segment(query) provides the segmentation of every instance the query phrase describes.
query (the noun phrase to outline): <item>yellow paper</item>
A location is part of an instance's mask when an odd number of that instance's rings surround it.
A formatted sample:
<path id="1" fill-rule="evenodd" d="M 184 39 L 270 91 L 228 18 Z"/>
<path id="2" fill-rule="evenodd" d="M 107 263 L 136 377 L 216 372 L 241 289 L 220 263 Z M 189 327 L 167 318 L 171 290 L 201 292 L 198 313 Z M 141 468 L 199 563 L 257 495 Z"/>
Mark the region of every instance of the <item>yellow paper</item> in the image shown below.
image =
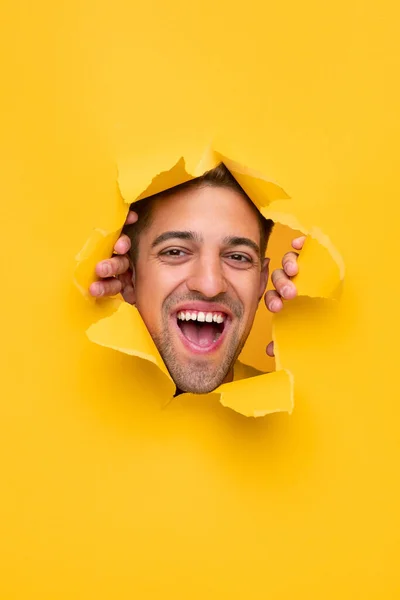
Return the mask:
<path id="1" fill-rule="evenodd" d="M 396 600 L 400 597 L 399 574 L 400 490 L 398 486 L 400 398 L 398 371 L 399 286 L 396 268 L 399 210 L 399 4 L 391 0 L 374 3 L 339 0 L 330 4 L 312 1 L 236 3 L 204 0 L 201 4 L 88 0 L 16 2 L 3 2 L 1 20 L 0 171 L 2 247 L 0 445 L 2 464 L 0 560 L 0 598 L 6 600 L 221 600 Z M 270 245 L 272 268 L 278 268 L 284 252 L 290 250 L 290 227 L 311 236 L 316 225 L 342 255 L 346 271 L 340 302 L 305 295 L 287 303 L 274 323 L 278 369 L 293 373 L 294 410 L 250 419 L 222 405 L 217 395 L 174 398 L 168 405 L 149 382 L 169 387 L 169 380 L 154 363 L 92 343 L 84 332 L 116 309 L 115 302 L 87 302 L 74 284 L 75 255 L 96 228 L 111 237 L 98 256 L 89 255 L 83 290 L 87 290 L 97 259 L 109 255 L 131 200 L 149 187 L 154 176 L 175 166 L 184 155 L 188 172 L 208 166 L 205 150 L 210 147 L 241 165 L 248 166 L 285 191 L 290 199 L 278 198 L 262 209 L 281 214 Z M 264 350 L 271 337 L 271 317 L 261 301 L 256 324 L 242 359 L 261 369 L 274 369 Z M 136 188 L 117 202 L 116 183 L 125 164 Z M 297 285 L 301 287 L 309 259 L 303 253 Z"/>
<path id="2" fill-rule="evenodd" d="M 293 409 L 293 381 L 291 372 L 281 370 L 276 372 L 262 375 L 255 377 L 225 384 L 216 390 L 220 395 L 220 401 L 223 406 L 230 408 L 243 415 L 249 417 L 262 417 L 277 412 L 286 412 L 291 413 Z"/>
<path id="3" fill-rule="evenodd" d="M 116 312 L 94 324 L 87 331 L 88 338 L 100 345 L 152 362 L 157 366 L 170 382 L 169 389 L 170 394 L 175 393 L 175 387 L 151 337 L 147 329 L 136 308 L 122 301 Z"/>

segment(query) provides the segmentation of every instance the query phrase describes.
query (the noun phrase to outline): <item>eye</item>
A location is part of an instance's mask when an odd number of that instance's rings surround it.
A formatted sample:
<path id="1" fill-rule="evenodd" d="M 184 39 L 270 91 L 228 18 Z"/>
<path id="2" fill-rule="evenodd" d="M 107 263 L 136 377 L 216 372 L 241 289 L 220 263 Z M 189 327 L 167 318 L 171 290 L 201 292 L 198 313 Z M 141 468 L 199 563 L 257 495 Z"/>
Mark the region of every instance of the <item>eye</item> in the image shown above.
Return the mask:
<path id="1" fill-rule="evenodd" d="M 234 253 L 229 255 L 228 256 L 228 257 L 236 262 L 251 264 L 253 262 L 251 258 L 249 256 L 239 253 Z"/>
<path id="2" fill-rule="evenodd" d="M 174 248 L 176 249 L 169 249 L 165 251 L 161 252 L 161 255 L 165 256 L 178 257 L 183 256 L 186 254 L 184 250 L 178 249 Z"/>
<path id="3" fill-rule="evenodd" d="M 225 259 L 230 267 L 234 269 L 238 269 L 247 270 L 252 268 L 256 263 L 255 259 L 247 253 L 237 252 L 232 252 L 225 255 Z"/>
<path id="4" fill-rule="evenodd" d="M 158 255 L 161 260 L 172 263 L 179 263 L 185 260 L 190 255 L 190 251 L 186 249 L 177 247 L 167 248 L 160 251 Z"/>

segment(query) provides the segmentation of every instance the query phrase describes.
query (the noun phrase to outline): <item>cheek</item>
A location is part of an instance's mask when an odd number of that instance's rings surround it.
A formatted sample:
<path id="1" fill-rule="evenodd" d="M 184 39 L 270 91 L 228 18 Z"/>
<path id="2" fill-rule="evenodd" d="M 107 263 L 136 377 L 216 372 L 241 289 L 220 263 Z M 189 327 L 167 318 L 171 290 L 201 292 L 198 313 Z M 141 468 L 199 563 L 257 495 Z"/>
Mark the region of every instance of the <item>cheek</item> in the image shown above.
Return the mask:
<path id="1" fill-rule="evenodd" d="M 162 321 L 162 308 L 164 300 L 175 290 L 177 283 L 176 274 L 163 265 L 148 262 L 145 266 L 141 265 L 137 265 L 135 282 L 136 300 L 136 306 L 150 332 L 156 332 L 160 329 Z"/>
<path id="2" fill-rule="evenodd" d="M 183 283 L 184 283 L 188 276 L 188 269 L 187 265 L 170 265 L 160 262 L 156 259 L 152 259 L 138 264 L 136 270 L 136 278 L 135 285 L 138 296 L 145 301 L 151 301 L 153 296 L 161 297 L 164 299 Z"/>
<path id="3" fill-rule="evenodd" d="M 230 277 L 231 285 L 242 304 L 244 311 L 244 318 L 249 319 L 253 318 L 258 306 L 259 300 L 260 278 L 259 273 L 256 274 L 244 271 L 231 278 Z"/>
<path id="4" fill-rule="evenodd" d="M 161 280 L 154 275 L 154 268 L 150 265 L 143 266 L 139 264 L 136 268 L 135 277 L 135 284 L 136 306 L 140 313 L 147 327 L 151 333 L 158 331 L 158 321 L 161 313 L 161 309 L 163 298 L 163 285 Z"/>

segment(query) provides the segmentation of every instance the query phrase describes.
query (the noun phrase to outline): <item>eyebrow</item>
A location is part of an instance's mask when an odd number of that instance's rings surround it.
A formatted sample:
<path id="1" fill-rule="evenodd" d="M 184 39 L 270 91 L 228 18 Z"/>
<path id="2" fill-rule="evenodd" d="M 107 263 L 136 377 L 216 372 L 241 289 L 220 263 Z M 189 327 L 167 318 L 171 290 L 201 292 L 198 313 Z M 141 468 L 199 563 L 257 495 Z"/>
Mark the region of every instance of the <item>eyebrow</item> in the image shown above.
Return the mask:
<path id="1" fill-rule="evenodd" d="M 151 246 L 153 248 L 171 239 L 178 239 L 196 242 L 200 244 L 203 240 L 202 236 L 195 232 L 191 231 L 168 231 L 161 234 L 154 239 Z M 224 238 L 223 243 L 228 246 L 246 246 L 252 249 L 258 254 L 260 254 L 260 249 L 258 244 L 249 238 L 236 236 L 228 236 Z"/>
<path id="2" fill-rule="evenodd" d="M 224 238 L 223 242 L 228 246 L 246 246 L 254 250 L 258 254 L 260 254 L 260 249 L 259 245 L 250 238 L 234 236 L 229 236 Z"/>
<path id="3" fill-rule="evenodd" d="M 153 248 L 162 243 L 169 240 L 173 239 L 190 240 L 188 241 L 203 242 L 202 237 L 198 233 L 191 231 L 167 231 L 156 237 L 152 243 L 151 247 Z"/>

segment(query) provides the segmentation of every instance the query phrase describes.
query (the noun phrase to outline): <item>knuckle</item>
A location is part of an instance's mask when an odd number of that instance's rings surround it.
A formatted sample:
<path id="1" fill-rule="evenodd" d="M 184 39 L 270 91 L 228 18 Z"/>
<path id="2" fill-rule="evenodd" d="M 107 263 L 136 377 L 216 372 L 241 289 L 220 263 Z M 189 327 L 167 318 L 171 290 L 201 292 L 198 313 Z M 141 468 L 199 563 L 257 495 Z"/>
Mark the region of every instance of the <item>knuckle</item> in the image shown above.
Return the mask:
<path id="1" fill-rule="evenodd" d="M 276 291 L 275 290 L 271 290 L 267 293 L 267 297 L 266 298 L 268 303 L 271 303 L 274 299 L 278 297 L 278 295 Z"/>
<path id="2" fill-rule="evenodd" d="M 289 281 L 288 277 L 284 274 L 284 275 L 274 282 L 274 284 L 276 288 L 278 291 L 282 289 L 287 283 Z"/>
<path id="3" fill-rule="evenodd" d="M 113 268 L 113 264 L 112 259 L 108 259 L 103 261 L 99 263 L 97 271 L 100 277 L 110 277 L 112 274 Z"/>
<path id="4" fill-rule="evenodd" d="M 123 257 L 119 257 L 117 267 L 117 274 L 119 274 L 119 275 L 124 273 L 128 270 L 129 266 L 129 259 L 125 256 L 121 256 Z"/>
<path id="5" fill-rule="evenodd" d="M 112 257 L 114 258 L 109 259 L 106 264 L 107 264 L 107 277 L 111 277 L 115 275 L 116 269 L 117 269 L 116 258 Z"/>
<path id="6" fill-rule="evenodd" d="M 291 251 L 285 254 L 282 260 L 282 264 L 284 265 L 288 262 L 297 261 L 298 255 L 299 254 Z"/>
<path id="7" fill-rule="evenodd" d="M 286 278 L 286 276 L 283 270 L 284 269 L 277 269 L 272 273 L 272 277 L 271 277 L 274 284 L 274 285 L 284 278 Z"/>
<path id="8" fill-rule="evenodd" d="M 108 295 L 112 295 L 119 292 L 121 288 L 121 283 L 118 279 L 114 279 L 108 282 L 107 283 L 107 291 Z"/>
<path id="9" fill-rule="evenodd" d="M 276 269 L 275 269 L 272 274 L 272 277 L 278 278 L 283 275 L 283 270 L 280 268 Z"/>

